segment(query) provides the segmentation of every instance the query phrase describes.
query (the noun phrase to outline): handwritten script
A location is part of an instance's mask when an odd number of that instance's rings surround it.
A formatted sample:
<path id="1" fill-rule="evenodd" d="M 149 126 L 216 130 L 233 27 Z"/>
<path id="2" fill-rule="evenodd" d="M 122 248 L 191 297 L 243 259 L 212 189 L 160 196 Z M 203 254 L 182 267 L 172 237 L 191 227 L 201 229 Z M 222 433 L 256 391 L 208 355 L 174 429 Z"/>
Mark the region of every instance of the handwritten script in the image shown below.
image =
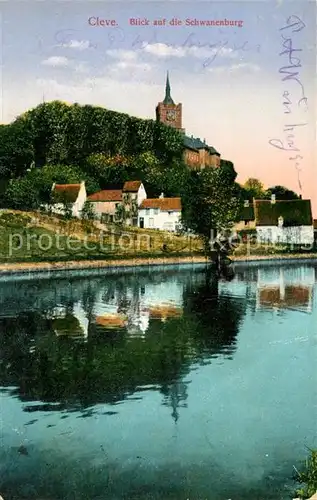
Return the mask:
<path id="1" fill-rule="evenodd" d="M 302 187 L 300 180 L 301 163 L 304 158 L 301 154 L 297 139 L 297 131 L 306 126 L 306 122 L 302 120 L 297 121 L 293 117 L 296 111 L 305 112 L 308 110 L 308 102 L 303 84 L 300 79 L 300 73 L 297 69 L 302 67 L 301 60 L 299 56 L 302 49 L 295 46 L 292 36 L 305 28 L 304 22 L 297 16 L 291 14 L 288 18 L 284 27 L 280 28 L 282 47 L 283 49 L 278 56 L 286 58 L 286 63 L 279 69 L 279 73 L 283 75 L 282 82 L 291 82 L 295 84 L 291 93 L 287 87 L 283 92 L 283 106 L 284 114 L 289 115 L 290 122 L 284 125 L 282 139 L 270 139 L 269 144 L 274 147 L 287 152 L 292 152 L 288 159 L 297 171 L 298 184 L 301 191 Z"/>
<path id="2" fill-rule="evenodd" d="M 151 46 L 158 44 L 162 44 L 166 49 L 170 49 L 172 54 L 172 49 L 182 51 L 191 50 L 197 53 L 201 52 L 202 65 L 204 69 L 209 66 L 220 56 L 252 51 L 259 53 L 261 49 L 261 44 L 251 44 L 246 40 L 242 42 L 230 41 L 226 39 L 214 41 L 201 41 L 194 32 L 187 35 L 185 39 L 175 44 L 169 43 L 165 40 L 160 38 L 157 32 L 153 31 L 148 39 L 139 34 L 135 35 L 131 38 L 131 30 L 128 37 L 120 26 L 107 29 L 104 39 L 98 43 L 87 41 L 90 48 L 102 50 L 125 48 L 129 46 L 136 51 L 151 52 Z M 79 30 L 65 29 L 55 33 L 55 41 L 59 47 L 67 47 L 71 41 L 79 34 Z"/>

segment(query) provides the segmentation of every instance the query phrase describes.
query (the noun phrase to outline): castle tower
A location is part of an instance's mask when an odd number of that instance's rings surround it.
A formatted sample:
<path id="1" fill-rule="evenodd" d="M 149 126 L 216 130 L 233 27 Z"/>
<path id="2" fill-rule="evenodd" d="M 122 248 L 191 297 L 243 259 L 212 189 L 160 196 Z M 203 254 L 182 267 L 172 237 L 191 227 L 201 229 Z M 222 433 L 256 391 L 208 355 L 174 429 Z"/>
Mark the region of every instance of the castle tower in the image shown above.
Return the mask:
<path id="1" fill-rule="evenodd" d="M 158 103 L 156 107 L 156 120 L 184 132 L 184 129 L 182 129 L 182 104 L 180 103 L 176 105 L 173 100 L 171 96 L 171 91 L 168 71 L 167 74 L 165 92 L 165 97 L 163 101 Z"/>

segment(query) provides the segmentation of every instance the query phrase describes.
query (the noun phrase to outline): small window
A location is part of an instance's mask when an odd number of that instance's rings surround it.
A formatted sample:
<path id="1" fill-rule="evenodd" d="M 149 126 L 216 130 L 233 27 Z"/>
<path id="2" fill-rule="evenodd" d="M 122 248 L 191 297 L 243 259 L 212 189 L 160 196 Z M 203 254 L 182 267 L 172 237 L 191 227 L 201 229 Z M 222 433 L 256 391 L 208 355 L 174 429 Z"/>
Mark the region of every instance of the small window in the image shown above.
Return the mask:
<path id="1" fill-rule="evenodd" d="M 157 208 L 155 209 L 154 210 L 154 215 L 157 215 L 159 213 L 159 209 Z"/>

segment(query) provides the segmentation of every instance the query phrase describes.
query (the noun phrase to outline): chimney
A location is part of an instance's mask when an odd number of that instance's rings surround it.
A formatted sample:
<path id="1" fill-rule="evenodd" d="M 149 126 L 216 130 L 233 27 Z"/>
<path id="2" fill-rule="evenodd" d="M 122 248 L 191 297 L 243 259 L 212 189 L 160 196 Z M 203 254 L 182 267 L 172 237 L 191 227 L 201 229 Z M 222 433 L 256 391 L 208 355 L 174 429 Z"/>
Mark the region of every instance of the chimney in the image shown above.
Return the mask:
<path id="1" fill-rule="evenodd" d="M 159 197 L 161 199 L 165 198 L 164 197 L 164 193 L 162 192 Z"/>
<path id="2" fill-rule="evenodd" d="M 275 204 L 276 202 L 276 196 L 277 195 L 273 194 L 271 196 L 271 204 Z"/>

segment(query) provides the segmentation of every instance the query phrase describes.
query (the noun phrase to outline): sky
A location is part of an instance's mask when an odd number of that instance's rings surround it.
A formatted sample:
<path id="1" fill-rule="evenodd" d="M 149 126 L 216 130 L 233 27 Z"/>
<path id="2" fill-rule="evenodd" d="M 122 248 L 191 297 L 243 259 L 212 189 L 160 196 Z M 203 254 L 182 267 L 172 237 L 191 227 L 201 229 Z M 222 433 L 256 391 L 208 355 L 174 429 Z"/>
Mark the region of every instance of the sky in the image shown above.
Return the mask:
<path id="1" fill-rule="evenodd" d="M 249 177 L 259 178 L 266 187 L 281 184 L 312 200 L 314 216 L 317 217 L 316 122 L 316 3 L 307 0 L 293 1 L 181 1 L 104 2 L 98 1 L 12 1 L 0 3 L 1 54 L 0 117 L 2 123 L 8 123 L 20 114 L 42 102 L 56 99 L 71 103 L 92 104 L 146 118 L 155 118 L 155 107 L 164 97 L 166 74 L 169 70 L 172 99 L 183 104 L 183 125 L 187 134 L 204 139 L 227 159 L 233 162 L 241 184 Z M 234 25 L 203 26 L 200 21 L 234 21 Z M 176 25 L 175 18 L 182 22 Z"/>

